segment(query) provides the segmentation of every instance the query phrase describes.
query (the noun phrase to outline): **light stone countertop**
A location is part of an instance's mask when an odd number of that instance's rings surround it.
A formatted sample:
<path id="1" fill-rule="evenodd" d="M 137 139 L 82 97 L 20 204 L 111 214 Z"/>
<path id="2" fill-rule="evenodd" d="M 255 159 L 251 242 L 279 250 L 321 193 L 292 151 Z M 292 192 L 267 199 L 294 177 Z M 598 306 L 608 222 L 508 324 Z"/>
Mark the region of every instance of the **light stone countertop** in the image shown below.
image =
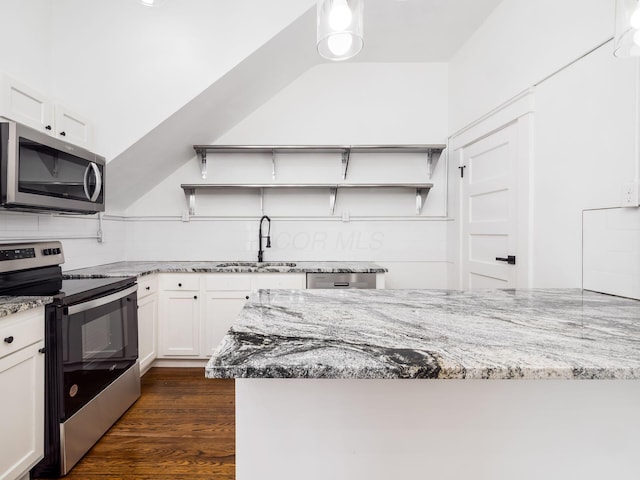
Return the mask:
<path id="1" fill-rule="evenodd" d="M 64 277 L 69 279 L 82 278 L 94 278 L 128 276 L 142 276 L 157 273 L 242 273 L 249 272 L 266 273 L 270 272 L 287 273 L 383 273 L 389 271 L 385 268 L 372 262 L 323 262 L 269 261 L 261 263 L 248 261 L 132 261 L 130 262 L 119 262 L 63 272 Z"/>
<path id="2" fill-rule="evenodd" d="M 374 379 L 412 378 L 472 379 L 640 379 L 640 301 L 574 289 L 535 289 L 531 290 L 492 290 L 474 291 L 426 290 L 261 290 L 249 300 L 206 367 L 207 378 L 341 378 Z"/>
<path id="3" fill-rule="evenodd" d="M 54 297 L 48 296 L 0 296 L 0 318 L 8 316 L 12 314 L 46 305 L 52 301 Z"/>
<path id="4" fill-rule="evenodd" d="M 157 273 L 241 273 L 246 272 L 281 273 L 385 273 L 387 269 L 371 262 L 291 262 L 279 261 L 259 263 L 248 261 L 130 261 L 106 264 L 63 272 L 63 278 L 68 279 L 126 277 L 137 277 Z M 52 296 L 0 296 L 0 317 L 41 306 L 51 302 Z"/>

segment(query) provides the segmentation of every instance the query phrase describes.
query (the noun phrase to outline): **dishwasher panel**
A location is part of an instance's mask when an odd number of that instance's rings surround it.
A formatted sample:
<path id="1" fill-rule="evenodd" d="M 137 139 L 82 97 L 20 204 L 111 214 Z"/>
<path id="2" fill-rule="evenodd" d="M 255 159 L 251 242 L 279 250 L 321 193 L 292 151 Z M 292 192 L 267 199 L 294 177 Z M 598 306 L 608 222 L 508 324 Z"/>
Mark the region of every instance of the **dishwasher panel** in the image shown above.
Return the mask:
<path id="1" fill-rule="evenodd" d="M 376 289 L 376 273 L 307 273 L 307 289 Z"/>

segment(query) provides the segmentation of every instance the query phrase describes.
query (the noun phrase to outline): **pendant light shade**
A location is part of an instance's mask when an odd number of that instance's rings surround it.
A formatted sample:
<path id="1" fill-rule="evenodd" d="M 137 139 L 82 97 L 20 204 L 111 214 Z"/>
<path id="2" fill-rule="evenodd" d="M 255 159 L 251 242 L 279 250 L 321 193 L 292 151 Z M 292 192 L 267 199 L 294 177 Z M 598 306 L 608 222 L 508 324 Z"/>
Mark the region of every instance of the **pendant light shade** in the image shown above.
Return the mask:
<path id="1" fill-rule="evenodd" d="M 336 61 L 345 60 L 358 54 L 364 45 L 363 36 L 363 14 L 364 0 L 317 0 L 317 48 L 320 55 L 327 59 Z"/>
<path id="2" fill-rule="evenodd" d="M 640 0 L 616 0 L 616 25 L 614 43 L 614 56 L 621 57 L 640 56 Z"/>

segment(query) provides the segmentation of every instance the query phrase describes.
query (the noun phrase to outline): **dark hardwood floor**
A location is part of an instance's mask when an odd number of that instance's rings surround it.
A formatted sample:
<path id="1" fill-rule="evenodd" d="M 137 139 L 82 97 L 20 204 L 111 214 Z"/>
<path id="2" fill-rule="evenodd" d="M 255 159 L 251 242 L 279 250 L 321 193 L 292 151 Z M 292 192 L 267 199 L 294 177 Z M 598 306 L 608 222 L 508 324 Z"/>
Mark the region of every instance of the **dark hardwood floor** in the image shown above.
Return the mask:
<path id="1" fill-rule="evenodd" d="M 65 478 L 72 480 L 143 480 L 164 480 L 235 479 L 235 431 L 234 380 L 205 380 L 203 368 L 153 368 L 142 377 L 142 396 L 74 468 Z"/>

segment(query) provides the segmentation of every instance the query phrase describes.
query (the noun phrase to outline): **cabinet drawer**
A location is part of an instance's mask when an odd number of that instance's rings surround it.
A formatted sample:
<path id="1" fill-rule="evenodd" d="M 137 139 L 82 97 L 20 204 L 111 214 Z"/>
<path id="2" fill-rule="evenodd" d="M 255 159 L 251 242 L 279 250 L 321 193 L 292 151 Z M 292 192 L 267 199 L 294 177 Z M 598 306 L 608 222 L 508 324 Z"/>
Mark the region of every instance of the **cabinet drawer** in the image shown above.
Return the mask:
<path id="1" fill-rule="evenodd" d="M 200 290 L 200 277 L 196 274 L 184 274 L 182 275 L 162 275 L 161 281 L 162 289 L 165 290 L 181 291 L 188 290 Z"/>
<path id="2" fill-rule="evenodd" d="M 304 274 L 292 273 L 260 273 L 255 275 L 253 289 L 303 289 L 306 285 L 306 278 Z"/>
<path id="3" fill-rule="evenodd" d="M 33 344 L 44 340 L 44 307 L 16 313 L 7 317 L 0 318 L 0 358 Z"/>
<path id="4" fill-rule="evenodd" d="M 224 273 L 220 274 L 207 276 L 205 281 L 206 283 L 206 290 L 211 291 L 213 290 L 218 291 L 247 291 L 251 290 L 251 274 L 229 274 Z"/>
<path id="5" fill-rule="evenodd" d="M 145 298 L 146 296 L 157 293 L 158 287 L 158 283 L 156 275 L 151 275 L 138 278 L 137 282 L 138 284 L 138 290 L 137 294 L 139 299 Z"/>

